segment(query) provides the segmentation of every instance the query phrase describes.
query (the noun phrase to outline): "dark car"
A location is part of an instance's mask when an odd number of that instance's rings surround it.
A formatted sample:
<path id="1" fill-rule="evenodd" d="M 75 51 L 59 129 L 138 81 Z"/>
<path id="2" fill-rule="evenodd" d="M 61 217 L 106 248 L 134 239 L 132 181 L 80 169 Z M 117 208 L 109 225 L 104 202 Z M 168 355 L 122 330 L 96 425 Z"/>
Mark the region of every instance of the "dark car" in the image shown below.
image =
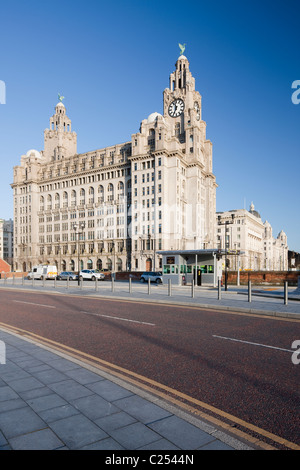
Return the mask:
<path id="1" fill-rule="evenodd" d="M 57 277 L 57 279 L 61 280 L 65 280 L 69 279 L 70 280 L 76 280 L 78 279 L 78 275 L 73 272 L 61 272 Z"/>

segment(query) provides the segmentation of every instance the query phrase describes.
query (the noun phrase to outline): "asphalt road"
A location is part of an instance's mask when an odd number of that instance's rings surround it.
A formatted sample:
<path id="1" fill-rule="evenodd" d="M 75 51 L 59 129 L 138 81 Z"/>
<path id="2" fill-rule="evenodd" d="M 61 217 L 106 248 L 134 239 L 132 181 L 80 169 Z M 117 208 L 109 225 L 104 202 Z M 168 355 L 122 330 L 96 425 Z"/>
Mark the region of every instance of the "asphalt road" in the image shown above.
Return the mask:
<path id="1" fill-rule="evenodd" d="M 142 302 L 96 299 L 76 296 L 0 290 L 0 324 L 10 325 L 42 337 L 81 353 L 116 373 L 167 396 L 176 403 L 180 402 L 194 413 L 201 413 L 209 419 L 220 421 L 267 442 L 280 449 L 293 448 L 293 444 L 300 446 L 300 366 L 292 363 L 292 342 L 300 339 L 300 321 L 263 317 L 242 313 L 221 312 L 193 307 L 172 306 Z"/>

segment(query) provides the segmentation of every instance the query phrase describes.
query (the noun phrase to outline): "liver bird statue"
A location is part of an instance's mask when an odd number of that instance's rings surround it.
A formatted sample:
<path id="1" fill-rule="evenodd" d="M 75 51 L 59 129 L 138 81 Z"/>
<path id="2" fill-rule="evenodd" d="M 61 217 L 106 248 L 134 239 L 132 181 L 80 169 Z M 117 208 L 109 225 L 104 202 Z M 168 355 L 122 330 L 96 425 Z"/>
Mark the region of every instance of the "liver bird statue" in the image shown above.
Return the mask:
<path id="1" fill-rule="evenodd" d="M 180 53 L 180 55 L 184 55 L 182 54 L 184 53 L 186 44 L 183 44 L 183 45 L 179 43 Z"/>

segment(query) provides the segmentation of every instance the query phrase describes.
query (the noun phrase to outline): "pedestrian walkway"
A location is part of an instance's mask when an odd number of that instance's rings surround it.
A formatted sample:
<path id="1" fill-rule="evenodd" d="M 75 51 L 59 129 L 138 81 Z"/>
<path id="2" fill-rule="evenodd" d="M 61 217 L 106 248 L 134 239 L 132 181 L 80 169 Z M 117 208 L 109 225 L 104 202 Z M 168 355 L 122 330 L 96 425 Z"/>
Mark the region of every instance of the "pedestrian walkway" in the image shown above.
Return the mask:
<path id="1" fill-rule="evenodd" d="M 58 449 L 119 451 L 126 450 L 158 450 L 162 451 L 191 450 L 246 450 L 255 448 L 236 438 L 157 398 L 98 369 L 3 329 L 0 329 L 0 344 L 2 348 L 0 356 L 0 450 L 54 450 Z"/>

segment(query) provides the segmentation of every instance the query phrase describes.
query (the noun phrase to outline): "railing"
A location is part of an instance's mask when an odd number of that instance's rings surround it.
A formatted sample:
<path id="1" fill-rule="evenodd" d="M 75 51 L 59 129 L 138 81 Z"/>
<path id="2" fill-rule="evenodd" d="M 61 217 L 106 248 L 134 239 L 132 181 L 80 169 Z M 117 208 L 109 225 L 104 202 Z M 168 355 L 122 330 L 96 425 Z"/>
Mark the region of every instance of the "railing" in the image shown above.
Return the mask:
<path id="1" fill-rule="evenodd" d="M 146 286 L 138 281 L 134 282 L 131 276 L 127 280 L 115 282 L 115 273 L 112 273 L 111 279 L 106 278 L 100 289 L 104 294 L 108 289 L 112 292 L 128 290 L 126 291 L 130 294 L 136 293 L 141 294 L 147 293 L 149 297 L 152 293 L 165 295 L 168 297 L 176 297 L 176 301 L 185 301 L 189 297 L 193 299 L 197 298 L 198 302 L 205 301 L 205 297 L 209 296 L 210 301 L 220 301 L 224 299 L 228 300 L 228 296 L 232 292 L 224 291 L 224 298 L 221 281 L 219 281 L 217 287 L 209 289 L 209 294 L 203 294 L 204 291 L 192 281 L 191 285 L 180 286 L 176 285 L 172 285 L 171 278 L 166 285 L 162 284 L 152 286 L 149 279 Z M 95 281 L 80 281 L 79 286 L 77 282 L 66 280 L 68 281 L 54 279 L 50 280 L 45 280 L 29 279 L 23 275 L 21 277 L 14 273 L 2 273 L 0 276 L 0 287 L 19 287 L 24 288 L 28 287 L 33 288 L 45 287 L 50 288 L 59 288 L 63 287 L 69 290 L 70 288 L 76 290 L 89 289 L 99 292 L 99 282 L 97 278 Z M 297 299 L 289 297 L 289 290 L 288 283 L 286 280 L 283 285 L 283 295 L 272 296 L 273 301 L 275 298 L 280 304 L 288 305 L 289 300 L 300 300 L 300 297 Z M 253 287 L 250 279 L 247 288 L 242 293 L 246 295 L 248 304 L 253 302 Z M 231 306 L 237 303 L 233 300 Z M 214 305 L 222 304 L 218 302 Z M 264 295 L 255 293 L 255 295 Z"/>

